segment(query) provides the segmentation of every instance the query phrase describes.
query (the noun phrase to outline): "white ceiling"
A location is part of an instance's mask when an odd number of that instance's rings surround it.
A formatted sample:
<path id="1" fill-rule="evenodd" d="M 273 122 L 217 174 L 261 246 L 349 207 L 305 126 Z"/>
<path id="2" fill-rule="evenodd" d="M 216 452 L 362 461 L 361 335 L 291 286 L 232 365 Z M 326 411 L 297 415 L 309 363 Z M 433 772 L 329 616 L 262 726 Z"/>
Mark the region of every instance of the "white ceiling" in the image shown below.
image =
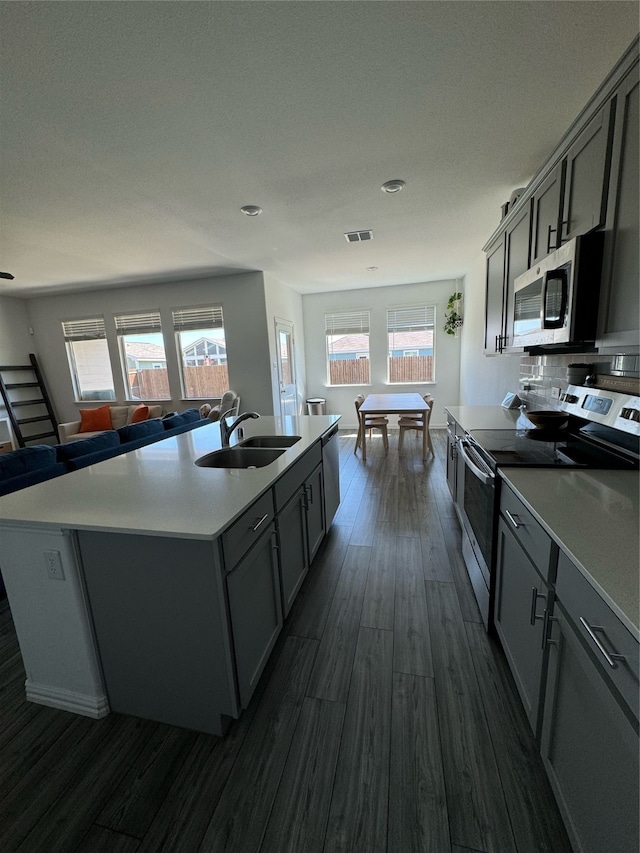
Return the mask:
<path id="1" fill-rule="evenodd" d="M 240 2 L 125 2 L 0 2 L 0 48 L 2 75 L 0 177 L 0 269 L 14 273 L 15 281 L 0 281 L 0 295 L 31 296 L 49 292 L 172 280 L 253 269 L 263 270 L 300 293 L 463 277 L 500 220 L 500 208 L 514 189 L 527 183 L 638 32 L 639 2 L 566 1 L 334 2 Z M 348 245 L 343 232 L 372 228 L 373 242 Z M 404 191 L 391 197 L 380 192 L 381 183 L 394 177 L 407 181 Z M 262 216 L 249 219 L 238 210 L 247 203 L 262 206 Z"/>

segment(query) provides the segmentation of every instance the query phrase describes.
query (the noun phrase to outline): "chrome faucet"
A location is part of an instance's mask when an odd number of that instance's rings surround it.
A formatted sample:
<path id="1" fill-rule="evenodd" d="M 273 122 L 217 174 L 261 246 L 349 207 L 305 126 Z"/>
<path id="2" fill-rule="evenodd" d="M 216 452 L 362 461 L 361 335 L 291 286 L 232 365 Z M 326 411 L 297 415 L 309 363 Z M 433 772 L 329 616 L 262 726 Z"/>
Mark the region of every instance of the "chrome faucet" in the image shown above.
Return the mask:
<path id="1" fill-rule="evenodd" d="M 226 418 L 233 410 L 231 409 L 221 415 L 219 420 L 220 424 L 221 438 L 222 446 L 229 446 L 230 442 L 230 437 L 233 431 L 245 420 L 252 418 L 260 418 L 259 414 L 255 412 L 246 412 L 239 415 L 231 426 L 228 425 Z"/>

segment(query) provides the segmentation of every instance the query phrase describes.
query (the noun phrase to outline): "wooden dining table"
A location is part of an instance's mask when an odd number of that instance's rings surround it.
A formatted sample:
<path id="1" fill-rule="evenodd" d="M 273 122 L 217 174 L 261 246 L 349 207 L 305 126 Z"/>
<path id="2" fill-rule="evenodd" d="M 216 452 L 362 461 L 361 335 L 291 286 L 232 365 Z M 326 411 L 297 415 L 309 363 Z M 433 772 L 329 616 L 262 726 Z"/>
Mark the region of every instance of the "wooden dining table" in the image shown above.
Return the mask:
<path id="1" fill-rule="evenodd" d="M 359 412 L 361 422 L 362 444 L 362 461 L 366 463 L 366 432 L 364 425 L 365 415 L 381 415 L 396 414 L 405 416 L 415 413 L 418 420 L 422 419 L 423 431 L 423 451 L 422 458 L 426 460 L 428 456 L 428 450 L 427 417 L 430 407 L 419 393 L 382 393 L 368 395 L 360 407 Z"/>

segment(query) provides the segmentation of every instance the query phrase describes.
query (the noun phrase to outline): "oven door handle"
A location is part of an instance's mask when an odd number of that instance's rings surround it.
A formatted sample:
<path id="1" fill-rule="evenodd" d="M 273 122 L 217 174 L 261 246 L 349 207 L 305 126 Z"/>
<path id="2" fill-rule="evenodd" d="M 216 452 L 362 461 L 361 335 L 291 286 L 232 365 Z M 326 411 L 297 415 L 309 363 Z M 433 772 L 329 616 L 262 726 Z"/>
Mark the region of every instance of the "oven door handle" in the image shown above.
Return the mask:
<path id="1" fill-rule="evenodd" d="M 474 475 L 478 479 L 485 485 L 493 484 L 495 480 L 495 474 L 488 470 L 484 470 L 473 460 L 469 454 L 471 447 L 469 440 L 465 438 L 460 438 L 457 443 L 457 451 L 462 457 L 466 466 Z"/>

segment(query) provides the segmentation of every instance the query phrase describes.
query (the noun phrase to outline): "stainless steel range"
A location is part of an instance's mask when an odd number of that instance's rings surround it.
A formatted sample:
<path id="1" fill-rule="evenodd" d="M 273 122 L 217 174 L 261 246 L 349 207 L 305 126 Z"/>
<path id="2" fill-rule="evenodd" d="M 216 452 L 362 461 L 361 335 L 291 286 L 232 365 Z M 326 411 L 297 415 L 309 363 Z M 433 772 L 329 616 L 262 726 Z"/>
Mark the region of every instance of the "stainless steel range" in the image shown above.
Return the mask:
<path id="1" fill-rule="evenodd" d="M 458 438 L 455 447 L 457 462 L 456 508 L 462 525 L 462 548 L 465 562 L 485 626 L 490 629 L 492 621 L 493 582 L 495 567 L 495 550 L 501 467 L 530 467 L 638 470 L 640 455 L 640 398 L 614 392 L 570 385 L 557 407 L 569 415 L 567 426 L 561 429 L 536 429 L 523 412 L 512 429 L 478 429 Z"/>

